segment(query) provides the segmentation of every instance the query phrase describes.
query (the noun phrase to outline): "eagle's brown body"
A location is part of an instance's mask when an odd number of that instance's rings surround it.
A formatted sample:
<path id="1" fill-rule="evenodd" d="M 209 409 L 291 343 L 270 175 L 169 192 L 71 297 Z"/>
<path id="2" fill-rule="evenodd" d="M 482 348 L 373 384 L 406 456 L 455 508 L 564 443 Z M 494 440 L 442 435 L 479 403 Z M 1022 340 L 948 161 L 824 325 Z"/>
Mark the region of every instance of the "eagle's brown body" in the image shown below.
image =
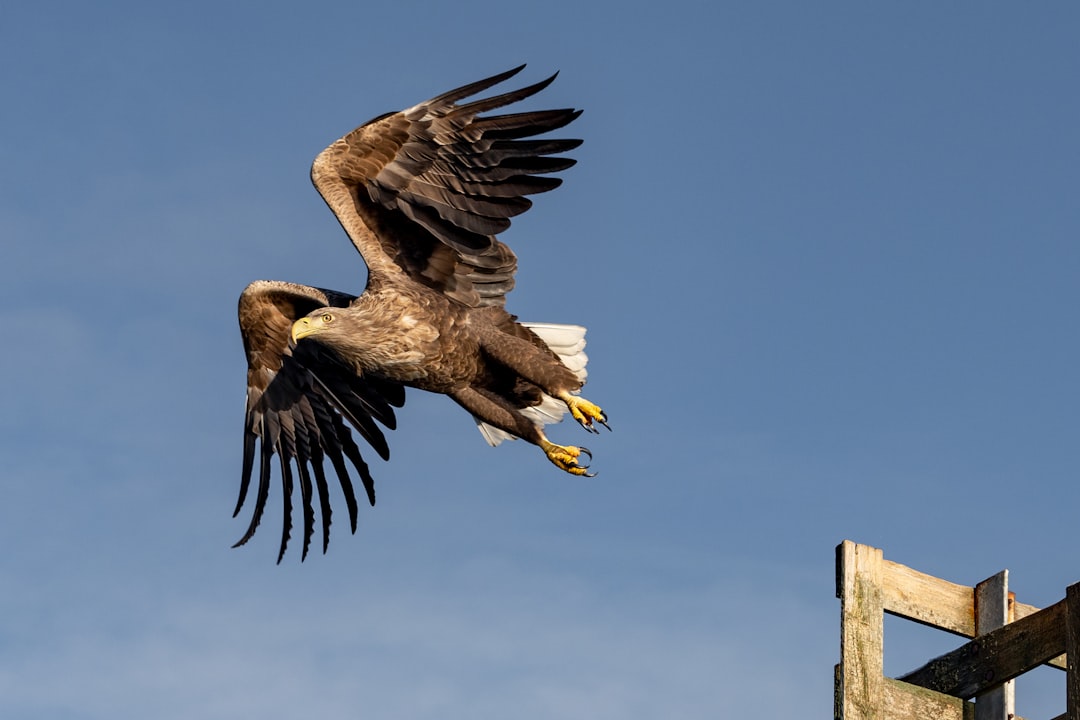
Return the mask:
<path id="1" fill-rule="evenodd" d="M 286 510 L 279 562 L 289 539 L 294 460 L 303 502 L 305 556 L 314 525 L 314 499 L 319 499 L 325 552 L 330 522 L 329 490 L 322 464 L 329 459 L 344 491 L 355 531 L 356 504 L 345 458 L 358 470 L 370 502 L 374 502 L 373 480 L 345 422 L 351 425 L 386 460 L 389 449 L 377 422 L 392 430 L 405 386 L 448 395 L 472 414 L 489 443 L 519 437 L 539 446 L 555 465 L 574 474 L 588 474 L 577 459 L 588 450 L 548 442 L 541 427 L 568 412 L 590 432 L 607 419 L 599 407 L 577 396 L 585 378 L 584 327 L 521 323 L 504 309 L 506 293 L 513 287 L 517 257 L 494 236 L 532 204 L 525 196 L 555 188 L 561 181 L 542 175 L 569 167 L 574 161 L 550 155 L 577 147 L 579 140 L 522 140 L 563 126 L 578 116 L 579 110 L 547 110 L 496 116 L 479 115 L 536 93 L 554 78 L 517 91 L 459 106 L 457 102 L 517 73 L 521 68 L 446 93 L 407 110 L 379 117 L 333 143 L 312 163 L 312 181 L 368 265 L 368 285 L 359 297 L 286 282 L 258 281 L 249 285 L 240 298 L 239 317 L 249 367 L 244 463 L 239 512 L 258 456 L 259 480 L 255 515 L 240 545 L 254 534 L 267 500 L 272 455 L 279 454 Z"/>
<path id="2" fill-rule="evenodd" d="M 499 306 L 469 308 L 422 287 L 391 286 L 377 291 L 368 290 L 339 315 L 345 327 L 339 332 L 322 334 L 321 341 L 348 357 L 358 373 L 395 381 L 423 390 L 445 394 L 474 385 L 492 388 L 511 369 L 519 375 L 532 376 L 536 385 L 554 390 L 577 391 L 582 384 L 535 335 Z"/>

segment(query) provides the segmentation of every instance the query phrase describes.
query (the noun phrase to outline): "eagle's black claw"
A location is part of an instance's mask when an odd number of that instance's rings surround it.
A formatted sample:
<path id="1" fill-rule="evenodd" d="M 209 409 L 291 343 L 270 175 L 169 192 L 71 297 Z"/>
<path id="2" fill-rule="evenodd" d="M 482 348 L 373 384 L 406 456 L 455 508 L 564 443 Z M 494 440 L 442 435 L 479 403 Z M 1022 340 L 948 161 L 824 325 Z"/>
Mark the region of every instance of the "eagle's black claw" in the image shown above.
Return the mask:
<path id="1" fill-rule="evenodd" d="M 591 452 L 588 448 L 583 447 L 579 447 L 580 452 L 585 455 L 588 456 L 589 462 L 588 464 L 584 464 L 578 463 L 579 466 L 583 468 L 588 468 L 590 467 L 593 456 Z"/>
<path id="2" fill-rule="evenodd" d="M 580 452 L 584 455 L 588 456 L 588 464 L 577 463 L 579 467 L 586 471 L 581 474 L 582 477 L 587 477 L 589 478 L 594 477 L 598 474 L 595 472 L 589 472 L 586 470 L 590 467 L 593 457 L 591 451 L 587 448 L 583 447 L 579 447 Z M 593 432 L 599 432 L 594 429 Z"/>

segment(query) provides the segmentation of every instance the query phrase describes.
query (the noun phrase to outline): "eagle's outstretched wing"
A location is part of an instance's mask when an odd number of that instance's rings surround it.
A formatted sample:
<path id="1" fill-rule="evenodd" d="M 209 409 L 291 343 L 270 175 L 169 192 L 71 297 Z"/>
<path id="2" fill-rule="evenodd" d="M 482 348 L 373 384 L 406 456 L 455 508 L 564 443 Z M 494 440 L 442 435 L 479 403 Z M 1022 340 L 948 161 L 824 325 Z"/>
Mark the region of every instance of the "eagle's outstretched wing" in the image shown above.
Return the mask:
<path id="1" fill-rule="evenodd" d="M 517 74 L 525 65 L 448 92 L 406 110 L 381 116 L 345 135 L 322 152 L 312 165 L 312 180 L 368 264 L 372 283 L 396 265 L 417 281 L 467 305 L 503 304 L 505 294 L 513 287 L 516 257 L 495 235 L 509 227 L 512 218 L 532 206 L 527 195 L 548 191 L 560 185 L 562 180 L 544 175 L 572 167 L 574 159 L 551 156 L 578 147 L 580 139 L 530 139 L 569 124 L 581 110 L 557 109 L 488 116 L 480 115 L 529 97 L 551 84 L 555 75 L 533 85 L 488 98 L 457 103 Z"/>
<path id="2" fill-rule="evenodd" d="M 305 343 L 290 349 L 289 335 L 292 322 L 320 307 L 345 307 L 355 298 L 351 295 L 284 282 L 257 281 L 246 288 L 239 301 L 239 319 L 248 365 L 243 465 L 240 492 L 234 516 L 239 513 L 247 495 L 257 455 L 260 463 L 253 519 L 237 546 L 249 541 L 258 526 L 267 501 L 274 453 L 279 456 L 284 502 L 284 518 L 278 562 L 282 559 L 291 533 L 293 464 L 298 472 L 304 519 L 303 557 L 307 554 L 314 527 L 314 495 L 318 496 L 323 534 L 323 552 L 328 547 L 331 516 L 329 489 L 322 465 L 328 458 L 336 473 L 348 506 L 351 529 L 356 532 L 357 502 L 346 464 L 346 457 L 359 473 L 371 505 L 375 500 L 373 478 L 344 420 L 348 421 L 385 460 L 390 452 L 377 421 L 392 430 L 396 423 L 393 408 L 404 404 L 404 388 L 399 384 L 357 376 L 355 370 L 342 364 L 318 343 Z"/>

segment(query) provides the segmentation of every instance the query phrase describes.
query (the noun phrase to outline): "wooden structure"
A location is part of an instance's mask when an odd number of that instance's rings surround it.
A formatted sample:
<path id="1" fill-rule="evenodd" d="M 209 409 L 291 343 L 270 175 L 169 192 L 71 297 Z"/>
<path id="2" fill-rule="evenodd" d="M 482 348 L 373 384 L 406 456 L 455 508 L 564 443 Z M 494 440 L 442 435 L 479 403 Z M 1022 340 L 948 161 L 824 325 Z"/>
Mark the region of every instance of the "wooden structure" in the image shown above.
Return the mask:
<path id="1" fill-rule="evenodd" d="M 841 601 L 841 663 L 836 666 L 834 715 L 837 720 L 1020 720 L 1013 708 L 1013 679 L 1044 663 L 1067 671 L 1066 713 L 1053 720 L 1080 720 L 1080 582 L 1069 587 L 1063 600 L 1043 610 L 1017 602 L 1007 586 L 1008 574 L 1005 570 L 971 588 L 936 578 L 883 558 L 882 550 L 846 541 L 837 547 L 837 595 Z M 895 680 L 883 675 L 883 616 L 885 612 L 973 639 L 962 646 Z"/>

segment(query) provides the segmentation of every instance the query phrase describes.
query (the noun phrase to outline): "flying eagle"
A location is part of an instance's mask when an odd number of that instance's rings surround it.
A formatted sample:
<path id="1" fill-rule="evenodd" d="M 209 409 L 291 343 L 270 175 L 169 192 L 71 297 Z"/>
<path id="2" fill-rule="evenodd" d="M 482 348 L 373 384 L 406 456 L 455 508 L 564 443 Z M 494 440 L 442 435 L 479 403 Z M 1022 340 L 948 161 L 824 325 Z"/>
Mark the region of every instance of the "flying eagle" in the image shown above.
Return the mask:
<path id="1" fill-rule="evenodd" d="M 567 410 L 588 432 L 608 423 L 604 411 L 578 394 L 585 380 L 584 327 L 520 322 L 503 308 L 513 284 L 517 257 L 495 237 L 532 204 L 526 196 L 555 189 L 562 181 L 547 175 L 573 166 L 575 160 L 555 156 L 578 147 L 581 140 L 533 138 L 573 122 L 581 110 L 564 109 L 481 115 L 536 94 L 552 82 L 556 75 L 533 85 L 484 99 L 458 103 L 517 74 L 522 67 L 455 89 L 408 109 L 377 117 L 328 146 L 313 162 L 310 178 L 368 266 L 368 282 L 361 296 L 279 281 L 253 281 L 239 299 L 239 322 L 248 364 L 243 466 L 236 516 L 245 502 L 257 457 L 259 468 L 254 513 L 247 531 L 235 546 L 245 544 L 256 531 L 267 501 L 274 453 L 278 454 L 285 509 L 278 563 L 290 538 L 293 484 L 298 478 L 304 523 L 303 559 L 307 554 L 314 527 L 314 500 L 319 502 L 324 553 L 328 545 L 331 512 L 325 462 L 329 461 L 345 495 L 353 533 L 357 522 L 357 503 L 346 460 L 356 468 L 371 505 L 375 503 L 374 482 L 349 425 L 386 461 L 390 452 L 380 425 L 393 430 L 406 386 L 447 395 L 471 414 L 490 445 L 518 437 L 538 446 L 555 466 L 574 475 L 588 475 L 587 448 L 553 444 L 541 426 L 561 420 Z"/>

